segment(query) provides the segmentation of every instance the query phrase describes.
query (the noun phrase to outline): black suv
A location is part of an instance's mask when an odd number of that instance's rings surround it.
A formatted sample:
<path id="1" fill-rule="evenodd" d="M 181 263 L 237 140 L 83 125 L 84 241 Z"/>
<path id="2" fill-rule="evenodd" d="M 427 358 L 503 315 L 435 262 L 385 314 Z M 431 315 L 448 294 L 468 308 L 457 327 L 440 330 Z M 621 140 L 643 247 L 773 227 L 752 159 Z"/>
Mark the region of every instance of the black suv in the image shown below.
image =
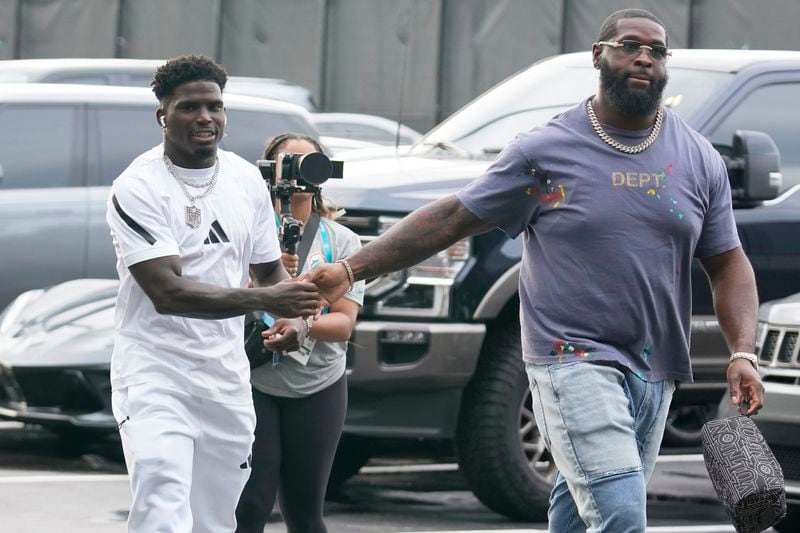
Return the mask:
<path id="1" fill-rule="evenodd" d="M 555 470 L 533 418 L 530 395 L 520 353 L 517 292 L 522 242 L 496 230 L 472 239 L 466 239 L 415 267 L 368 281 L 366 298 L 348 355 L 350 407 L 333 481 L 340 481 L 379 450 L 378 444 L 399 439 L 400 444 L 434 443 L 433 450 L 453 450 L 468 483 L 480 500 L 495 511 L 519 519 L 542 520 Z M 728 161 L 740 237 L 756 272 L 762 302 L 800 291 L 800 129 L 800 111 L 795 102 L 800 90 L 800 52 L 675 50 L 669 65 L 670 79 L 663 102 L 712 142 Z M 397 155 L 393 149 L 350 158 L 341 183 L 326 183 L 326 194 L 348 211 L 343 221 L 369 242 L 411 210 L 457 190 L 482 173 L 502 147 L 520 131 L 529 130 L 596 91 L 597 77 L 588 52 L 558 56 L 538 63 L 494 87 L 426 135 L 419 143 Z M 692 353 L 695 383 L 682 384 L 675 397 L 665 440 L 667 444 L 696 445 L 701 423 L 714 413 L 724 392 L 728 352 L 715 319 L 706 277 L 697 264 L 694 272 Z M 780 148 L 780 174 L 774 148 Z"/>

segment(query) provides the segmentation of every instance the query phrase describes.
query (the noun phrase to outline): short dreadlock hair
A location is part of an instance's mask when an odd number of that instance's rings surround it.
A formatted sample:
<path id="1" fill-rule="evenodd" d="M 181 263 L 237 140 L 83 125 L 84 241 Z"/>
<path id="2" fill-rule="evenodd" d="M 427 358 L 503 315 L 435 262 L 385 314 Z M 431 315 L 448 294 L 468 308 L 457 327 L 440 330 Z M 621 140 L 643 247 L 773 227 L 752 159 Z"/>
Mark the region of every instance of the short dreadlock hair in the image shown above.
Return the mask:
<path id="1" fill-rule="evenodd" d="M 152 89 L 159 101 L 172 96 L 177 87 L 185 83 L 196 81 L 211 81 L 217 83 L 222 91 L 225 87 L 228 76 L 223 67 L 205 55 L 182 55 L 169 60 L 157 69 L 151 84 Z"/>
<path id="2" fill-rule="evenodd" d="M 650 20 L 661 26 L 665 33 L 665 39 L 668 39 L 665 24 L 657 17 L 648 11 L 641 9 L 630 8 L 617 11 L 608 16 L 603 23 L 599 31 L 597 41 L 608 41 L 616 34 L 618 21 L 623 19 L 636 18 L 642 18 Z M 665 46 L 669 43 L 665 41 Z"/>

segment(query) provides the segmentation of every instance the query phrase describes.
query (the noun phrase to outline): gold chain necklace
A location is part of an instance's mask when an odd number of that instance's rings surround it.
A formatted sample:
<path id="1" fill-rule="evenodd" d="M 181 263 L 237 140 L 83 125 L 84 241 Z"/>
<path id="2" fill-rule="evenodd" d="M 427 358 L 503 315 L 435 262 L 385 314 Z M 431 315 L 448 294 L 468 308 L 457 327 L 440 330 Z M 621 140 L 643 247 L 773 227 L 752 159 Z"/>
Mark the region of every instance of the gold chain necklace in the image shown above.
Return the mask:
<path id="1" fill-rule="evenodd" d="M 650 133 L 646 139 L 638 145 L 630 146 L 621 143 L 611 138 L 603 128 L 596 116 L 590 99 L 588 99 L 586 108 L 590 123 L 595 132 L 605 143 L 619 151 L 630 154 L 637 154 L 643 152 L 653 144 L 659 135 L 663 118 L 663 107 L 659 106 L 656 115 L 654 124 Z"/>

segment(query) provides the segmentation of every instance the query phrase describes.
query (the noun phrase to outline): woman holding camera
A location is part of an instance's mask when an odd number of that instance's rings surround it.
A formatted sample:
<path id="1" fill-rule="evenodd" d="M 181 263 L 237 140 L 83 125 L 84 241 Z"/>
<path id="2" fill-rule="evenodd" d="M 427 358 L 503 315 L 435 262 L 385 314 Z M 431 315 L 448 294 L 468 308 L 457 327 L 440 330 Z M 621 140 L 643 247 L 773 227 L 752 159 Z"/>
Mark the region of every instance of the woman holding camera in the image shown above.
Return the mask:
<path id="1" fill-rule="evenodd" d="M 290 533 L 319 533 L 327 531 L 322 518 L 325 492 L 336 449 L 343 427 L 347 403 L 345 368 L 346 350 L 364 294 L 363 280 L 315 320 L 306 322 L 310 325 L 307 342 L 301 351 L 274 357 L 272 364 L 266 363 L 252 370 L 253 399 L 257 416 L 251 474 L 240 499 L 237 510 L 238 533 L 262 533 L 278 495 L 282 515 Z M 286 270 L 294 277 L 323 263 L 331 263 L 354 253 L 360 246 L 358 235 L 331 219 L 336 211 L 325 204 L 320 192 L 293 192 L 290 198 L 291 215 L 305 225 L 314 214 L 321 217 L 302 270 L 297 255 L 284 253 L 282 259 Z M 300 134 L 281 134 L 266 146 L 264 158 L 272 161 L 281 153 L 303 154 L 324 151 L 315 139 Z"/>

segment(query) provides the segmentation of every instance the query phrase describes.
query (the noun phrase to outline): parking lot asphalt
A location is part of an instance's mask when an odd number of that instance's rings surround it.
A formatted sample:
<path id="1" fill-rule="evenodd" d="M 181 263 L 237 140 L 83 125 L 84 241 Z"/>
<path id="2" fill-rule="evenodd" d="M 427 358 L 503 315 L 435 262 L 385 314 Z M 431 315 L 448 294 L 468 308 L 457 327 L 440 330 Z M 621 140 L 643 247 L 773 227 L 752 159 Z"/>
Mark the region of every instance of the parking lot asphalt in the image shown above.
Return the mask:
<path id="1" fill-rule="evenodd" d="M 124 533 L 130 497 L 127 475 L 113 441 L 86 449 L 72 448 L 43 430 L 10 423 L 0 423 L 0 514 L 3 518 L 3 531 L 18 533 L 58 532 L 63 533 Z M 371 462 L 325 505 L 330 533 L 458 532 L 503 531 L 546 531 L 546 524 L 515 523 L 486 509 L 467 488 L 457 466 L 451 463 L 436 464 L 398 459 Z M 648 493 L 649 532 L 694 533 L 733 532 L 722 507 L 717 500 L 700 457 L 696 452 L 661 456 L 650 483 Z M 277 508 L 265 533 L 285 532 Z"/>

